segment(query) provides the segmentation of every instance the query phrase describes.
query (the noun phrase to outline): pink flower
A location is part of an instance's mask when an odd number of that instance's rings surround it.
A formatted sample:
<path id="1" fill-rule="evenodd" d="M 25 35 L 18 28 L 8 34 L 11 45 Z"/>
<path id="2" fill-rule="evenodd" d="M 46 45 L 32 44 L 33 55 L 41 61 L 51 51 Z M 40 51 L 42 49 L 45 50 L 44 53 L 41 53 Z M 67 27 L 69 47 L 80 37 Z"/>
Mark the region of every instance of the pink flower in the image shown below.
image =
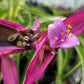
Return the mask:
<path id="1" fill-rule="evenodd" d="M 14 61 L 9 55 L 12 54 L 20 52 L 31 49 L 35 49 L 36 47 L 36 43 L 34 43 L 35 39 L 37 38 L 39 34 L 39 30 L 40 24 L 37 18 L 36 19 L 31 29 L 25 30 L 25 27 L 22 26 L 8 21 L 0 19 L 0 50 L 1 64 L 1 68 L 3 80 L 4 84 L 18 84 L 18 80 L 16 67 Z"/>
<path id="2" fill-rule="evenodd" d="M 28 68 L 24 84 L 32 84 L 42 76 L 48 65 L 52 60 L 56 54 L 58 49 L 61 48 L 71 48 L 75 46 L 78 46 L 79 45 L 79 41 L 77 37 L 74 35 L 77 35 L 83 32 L 84 30 L 84 11 L 82 11 L 80 12 L 75 14 L 69 17 L 63 21 L 60 19 L 59 19 L 52 24 L 51 23 L 48 27 L 48 30 L 43 33 L 39 38 L 38 41 L 37 50 L 35 55 Z"/>
<path id="3" fill-rule="evenodd" d="M 50 47 L 53 48 L 57 47 L 60 48 L 71 48 L 75 46 L 78 46 L 79 45 L 79 41 L 77 37 L 74 35 L 73 34 L 71 31 L 72 27 L 70 24 L 66 26 L 68 27 L 66 28 L 63 22 L 59 17 L 57 20 L 58 21 L 55 21 L 52 25 L 51 23 L 48 27 L 48 35 Z"/>

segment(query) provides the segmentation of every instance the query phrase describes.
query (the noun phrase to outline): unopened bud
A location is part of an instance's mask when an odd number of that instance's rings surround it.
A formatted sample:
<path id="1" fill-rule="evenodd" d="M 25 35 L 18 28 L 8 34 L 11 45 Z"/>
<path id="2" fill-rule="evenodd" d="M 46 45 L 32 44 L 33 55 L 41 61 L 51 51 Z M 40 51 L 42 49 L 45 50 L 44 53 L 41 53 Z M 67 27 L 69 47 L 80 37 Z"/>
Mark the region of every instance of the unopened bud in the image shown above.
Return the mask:
<path id="1" fill-rule="evenodd" d="M 18 47 L 22 47 L 22 41 L 17 41 L 17 45 Z"/>
<path id="2" fill-rule="evenodd" d="M 17 36 L 19 35 L 19 33 L 15 33 L 8 36 L 8 41 L 12 42 L 16 40 Z"/>
<path id="3" fill-rule="evenodd" d="M 28 41 L 29 39 L 29 37 L 28 36 L 24 36 L 22 39 L 24 40 L 22 41 Z"/>

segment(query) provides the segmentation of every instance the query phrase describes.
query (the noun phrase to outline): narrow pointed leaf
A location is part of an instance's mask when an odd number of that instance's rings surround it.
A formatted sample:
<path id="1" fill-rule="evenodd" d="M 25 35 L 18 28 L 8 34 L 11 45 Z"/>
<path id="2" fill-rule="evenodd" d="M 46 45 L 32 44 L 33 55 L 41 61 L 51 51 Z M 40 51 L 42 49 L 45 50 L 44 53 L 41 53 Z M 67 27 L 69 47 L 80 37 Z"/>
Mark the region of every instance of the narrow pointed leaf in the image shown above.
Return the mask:
<path id="1" fill-rule="evenodd" d="M 3 79 L 4 84 L 18 84 L 17 72 L 15 64 L 13 59 L 8 56 L 1 56 L 1 67 Z"/>
<path id="2" fill-rule="evenodd" d="M 10 28 L 8 29 L 12 28 L 10 29 L 14 29 L 18 31 L 21 31 L 25 29 L 25 27 L 21 25 L 8 21 L 1 19 L 0 20 L 0 25 L 5 26 Z"/>
<path id="3" fill-rule="evenodd" d="M 38 43 L 35 43 L 31 45 L 30 48 L 21 48 L 14 46 L 9 47 L 5 46 L 1 46 L 0 49 L 0 55 L 7 55 L 17 53 L 22 52 L 27 50 L 34 49 L 36 48 L 36 44 Z"/>
<path id="4" fill-rule="evenodd" d="M 52 54 L 49 52 L 45 52 L 44 55 L 44 60 L 43 58 L 44 62 L 40 63 L 38 59 L 38 57 L 40 53 L 39 53 L 41 50 L 44 44 L 47 39 L 46 36 L 38 45 L 37 51 L 34 57 L 34 58 L 28 68 L 26 76 L 25 83 L 23 84 L 33 84 L 33 82 L 34 82 L 40 78 L 42 76 L 48 65 L 51 61 L 55 55 L 56 54 Z"/>
<path id="5" fill-rule="evenodd" d="M 26 28 L 18 24 L 14 23 L 1 19 L 0 20 L 0 39 L 4 39 L 2 38 L 7 39 L 8 36 L 13 33 L 18 33 L 16 32 L 21 31 L 25 29 Z"/>
<path id="6" fill-rule="evenodd" d="M 70 25 L 68 24 L 72 25 L 72 30 L 70 31 L 76 35 L 80 34 L 80 33 L 84 32 L 84 11 L 80 11 L 82 12 L 79 12 L 71 16 L 64 20 L 64 23 L 67 28 L 67 25 Z"/>

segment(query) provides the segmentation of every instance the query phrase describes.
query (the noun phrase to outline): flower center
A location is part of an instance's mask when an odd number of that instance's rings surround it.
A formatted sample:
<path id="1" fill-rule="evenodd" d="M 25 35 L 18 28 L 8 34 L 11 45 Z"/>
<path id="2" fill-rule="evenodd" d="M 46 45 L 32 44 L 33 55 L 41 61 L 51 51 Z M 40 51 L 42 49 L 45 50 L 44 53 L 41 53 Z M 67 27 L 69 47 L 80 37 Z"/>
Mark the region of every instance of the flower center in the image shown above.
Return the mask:
<path id="1" fill-rule="evenodd" d="M 34 31 L 30 29 L 29 30 L 25 30 L 17 33 L 11 34 L 9 35 L 7 40 L 9 40 L 7 41 L 17 46 L 18 47 L 30 47 L 30 46 L 35 40 L 39 35 L 39 33 L 34 34 L 35 30 Z"/>
<path id="2" fill-rule="evenodd" d="M 69 36 L 73 36 L 73 33 L 71 33 L 72 26 L 70 25 L 68 25 L 68 27 L 66 31 L 67 32 L 60 32 L 62 33 L 58 36 L 55 36 L 54 39 L 57 40 L 58 45 L 59 45 L 61 41 L 62 42 Z"/>

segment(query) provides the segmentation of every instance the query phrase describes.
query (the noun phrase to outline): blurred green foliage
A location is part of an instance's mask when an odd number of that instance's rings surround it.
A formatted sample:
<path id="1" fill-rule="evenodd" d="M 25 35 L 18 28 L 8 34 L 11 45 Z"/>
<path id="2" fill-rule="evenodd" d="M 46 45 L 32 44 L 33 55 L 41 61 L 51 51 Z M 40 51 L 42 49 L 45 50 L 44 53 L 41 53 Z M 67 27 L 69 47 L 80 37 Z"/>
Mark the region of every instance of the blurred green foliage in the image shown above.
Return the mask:
<path id="1" fill-rule="evenodd" d="M 61 10 L 54 8 L 48 8 L 48 10 L 41 7 L 40 9 L 39 7 L 26 3 L 26 1 L 24 0 L 0 0 L 0 19 L 4 19 L 12 22 L 20 24 L 26 27 L 26 29 L 30 28 L 32 25 L 35 19 L 35 17 L 38 17 L 41 24 L 41 25 L 40 29 L 42 33 L 43 32 L 48 29 L 47 28 L 48 24 L 49 24 L 56 20 L 58 16 L 59 17 L 62 17 L 60 18 L 65 19 L 65 17 L 70 15 L 74 13 L 76 13 L 69 10 Z M 70 76 L 81 66 L 82 66 L 82 70 L 84 71 L 84 34 L 79 35 L 78 37 L 80 41 L 80 46 L 70 49 L 65 50 L 63 49 L 59 49 L 58 53 L 55 58 L 56 60 L 51 64 L 58 66 L 56 67 L 56 71 L 55 73 L 56 77 L 54 81 L 56 81 L 56 84 L 63 84 L 63 82 L 66 78 Z M 26 51 L 22 53 L 20 53 L 13 55 L 13 57 L 16 63 L 17 69 L 18 74 L 19 84 L 23 84 L 23 83 L 28 66 L 33 58 L 34 54 L 32 53 L 36 51 L 34 50 L 30 50 L 32 51 Z M 84 83 L 84 72 L 82 72 L 82 79 Z M 0 82 L 2 79 L 1 74 L 1 70 L 0 73 Z M 24 63 L 24 58 L 27 61 L 25 62 Z M 72 62 L 74 59 L 75 61 L 72 64 Z M 45 73 L 44 76 L 42 77 L 45 77 Z"/>

